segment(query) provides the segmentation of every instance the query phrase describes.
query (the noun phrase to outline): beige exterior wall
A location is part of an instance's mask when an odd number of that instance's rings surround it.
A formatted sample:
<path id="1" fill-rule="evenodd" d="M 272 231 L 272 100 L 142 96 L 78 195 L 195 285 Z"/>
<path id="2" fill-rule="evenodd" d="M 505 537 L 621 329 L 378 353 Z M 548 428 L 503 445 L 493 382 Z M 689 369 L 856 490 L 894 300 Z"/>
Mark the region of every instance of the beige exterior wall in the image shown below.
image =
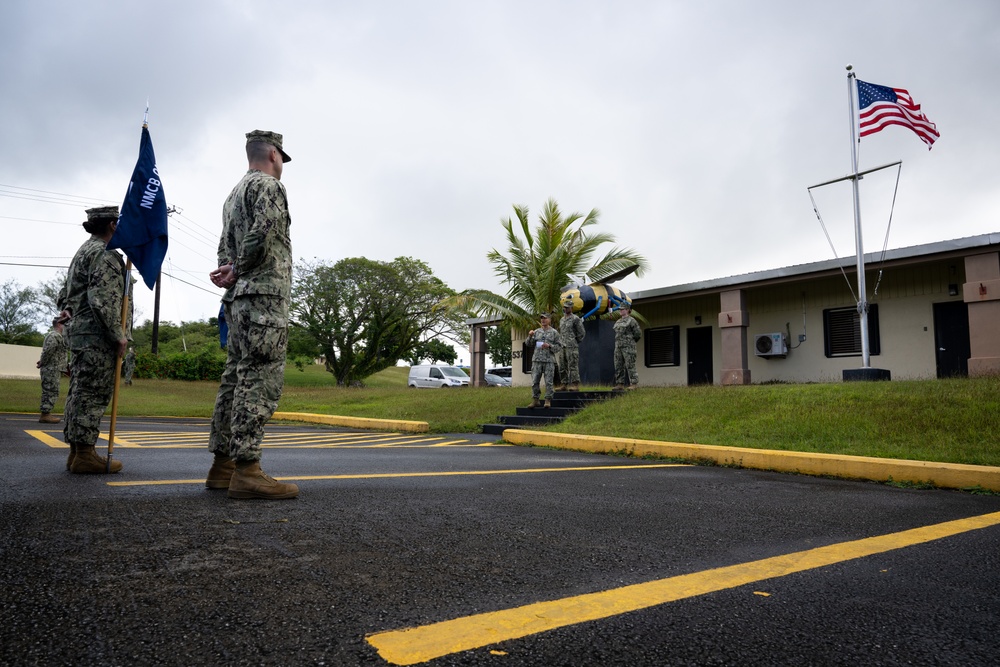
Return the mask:
<path id="1" fill-rule="evenodd" d="M 854 307 L 856 300 L 842 274 L 815 279 L 746 288 L 747 336 L 747 366 L 753 383 L 776 381 L 799 382 L 840 382 L 844 369 L 861 368 L 861 356 L 827 358 L 825 354 L 823 317 L 824 309 Z M 962 300 L 961 294 L 949 296 L 949 285 L 964 284 L 964 267 L 961 260 L 946 260 L 937 263 L 893 268 L 884 272 L 876 296 L 869 295 L 869 303 L 878 303 L 881 352 L 871 357 L 871 367 L 889 370 L 894 379 L 936 378 L 933 303 Z M 639 343 L 639 383 L 647 385 L 687 385 L 687 351 L 686 329 L 699 326 L 694 319 L 700 315 L 702 324 L 713 326 L 713 382 L 721 385 L 723 368 L 722 330 L 719 326 L 720 302 L 718 293 L 636 304 L 636 309 L 650 322 L 642 329 L 676 325 L 680 327 L 680 364 L 675 367 L 648 368 L 644 366 L 643 341 Z M 755 335 L 780 332 L 787 336 L 789 349 L 786 358 L 764 358 L 754 354 Z M 870 290 L 874 291 L 878 272 L 871 270 L 866 280 Z M 800 334 L 805 334 L 805 341 L 799 342 Z"/>
<path id="2" fill-rule="evenodd" d="M 686 332 L 687 328 L 713 327 L 713 342 L 712 346 L 713 366 L 713 383 L 718 383 L 721 369 L 721 336 L 717 322 L 720 309 L 720 299 L 718 293 L 691 297 L 683 299 L 648 303 L 635 303 L 635 309 L 647 322 L 642 324 L 643 338 L 638 341 L 637 371 L 640 385 L 655 385 L 659 386 L 686 385 L 688 373 L 687 364 L 687 347 Z M 678 366 L 655 367 L 651 368 L 645 366 L 645 333 L 647 329 L 674 326 L 679 326 L 680 362 Z M 696 323 L 697 317 L 701 317 L 701 325 Z"/>
<path id="3" fill-rule="evenodd" d="M 40 379 L 39 371 L 35 364 L 40 359 L 42 348 L 40 347 L 0 344 L 0 378 L 29 379 Z"/>
<path id="4" fill-rule="evenodd" d="M 522 372 L 523 361 L 522 356 L 523 344 L 527 336 L 527 330 L 513 330 L 511 342 L 512 348 L 512 363 L 511 361 L 512 373 L 511 381 L 512 386 L 531 386 L 531 374 Z"/>

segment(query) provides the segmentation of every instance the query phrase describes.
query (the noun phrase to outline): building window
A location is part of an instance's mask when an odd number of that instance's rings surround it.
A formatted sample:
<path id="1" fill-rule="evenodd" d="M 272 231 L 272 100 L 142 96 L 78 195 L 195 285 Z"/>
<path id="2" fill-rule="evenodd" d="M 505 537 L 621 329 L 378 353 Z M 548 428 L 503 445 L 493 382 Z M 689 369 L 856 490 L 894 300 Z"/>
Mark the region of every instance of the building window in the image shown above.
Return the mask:
<path id="1" fill-rule="evenodd" d="M 856 307 L 823 310 L 824 324 L 824 335 L 825 353 L 827 357 L 838 357 L 861 356 L 862 352 L 860 325 L 860 317 Z M 880 355 L 880 345 L 878 304 L 869 304 L 868 321 L 870 355 Z"/>
<path id="2" fill-rule="evenodd" d="M 680 362 L 679 326 L 673 326 L 660 328 L 648 329 L 643 334 L 646 367 L 671 366 L 678 366 Z"/>

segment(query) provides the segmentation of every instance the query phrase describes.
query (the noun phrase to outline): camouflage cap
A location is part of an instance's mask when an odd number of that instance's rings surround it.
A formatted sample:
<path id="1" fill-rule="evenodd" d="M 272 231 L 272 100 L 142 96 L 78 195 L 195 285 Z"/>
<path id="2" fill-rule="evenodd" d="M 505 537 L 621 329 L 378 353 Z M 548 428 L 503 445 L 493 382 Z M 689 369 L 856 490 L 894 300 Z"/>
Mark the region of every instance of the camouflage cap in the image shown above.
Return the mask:
<path id="1" fill-rule="evenodd" d="M 631 311 L 632 309 L 632 304 L 629 302 L 624 302 L 618 307 L 621 309 L 625 309 Z"/>
<path id="2" fill-rule="evenodd" d="M 545 318 L 547 319 L 551 319 L 551 314 L 547 312 L 543 312 L 539 314 L 539 319 Z"/>
<path id="3" fill-rule="evenodd" d="M 116 206 L 105 206 L 88 209 L 86 211 L 88 222 L 94 222 L 110 220 L 118 221 L 119 215 L 119 208 Z"/>
<path id="4" fill-rule="evenodd" d="M 283 135 L 271 131 L 255 130 L 246 134 L 247 144 L 255 142 L 261 142 L 269 144 L 273 146 L 279 151 L 282 156 L 282 163 L 291 161 L 290 157 L 283 149 Z"/>
<path id="5" fill-rule="evenodd" d="M 564 309 L 568 308 L 571 309 L 574 307 L 574 303 L 572 299 L 565 299 L 562 304 Z"/>

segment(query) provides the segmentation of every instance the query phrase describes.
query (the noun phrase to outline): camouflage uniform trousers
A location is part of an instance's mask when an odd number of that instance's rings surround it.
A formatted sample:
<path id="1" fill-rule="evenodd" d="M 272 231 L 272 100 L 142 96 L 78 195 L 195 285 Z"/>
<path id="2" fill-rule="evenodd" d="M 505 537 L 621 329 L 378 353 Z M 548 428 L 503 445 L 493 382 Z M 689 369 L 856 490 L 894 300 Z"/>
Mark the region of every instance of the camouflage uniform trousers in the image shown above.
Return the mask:
<path id="1" fill-rule="evenodd" d="M 565 385 L 578 384 L 580 380 L 579 365 L 580 361 L 579 348 L 575 346 L 571 347 L 564 344 L 557 356 L 558 363 L 560 374 L 560 383 Z"/>
<path id="2" fill-rule="evenodd" d="M 635 343 L 630 337 L 625 340 L 615 342 L 614 353 L 615 384 L 625 386 L 638 384 L 638 376 L 636 368 L 637 347 Z"/>
<path id="3" fill-rule="evenodd" d="M 535 400 L 539 399 L 541 393 L 540 386 L 540 382 L 543 376 L 546 388 L 545 399 L 550 401 L 553 396 L 553 391 L 555 368 L 555 363 L 551 362 L 542 362 L 535 360 L 532 365 L 532 396 Z"/>
<path id="4" fill-rule="evenodd" d="M 282 393 L 287 345 L 287 303 L 279 296 L 255 295 L 237 297 L 227 306 L 226 317 L 230 325 L 227 347 L 227 360 L 215 406 L 209 442 L 210 451 L 242 461 L 259 461 L 261 457 L 260 446 L 264 436 L 264 428 L 276 409 Z"/>
<path id="5" fill-rule="evenodd" d="M 91 446 L 96 445 L 100 431 L 100 422 L 112 399 L 117 361 L 115 350 L 104 346 L 92 346 L 73 350 L 71 370 L 71 380 L 65 408 L 64 440 L 68 444 Z"/>
<path id="6" fill-rule="evenodd" d="M 60 382 L 62 374 L 56 367 L 42 367 L 40 371 L 42 388 L 40 407 L 40 412 L 45 413 L 51 412 L 58 398 L 60 389 Z"/>

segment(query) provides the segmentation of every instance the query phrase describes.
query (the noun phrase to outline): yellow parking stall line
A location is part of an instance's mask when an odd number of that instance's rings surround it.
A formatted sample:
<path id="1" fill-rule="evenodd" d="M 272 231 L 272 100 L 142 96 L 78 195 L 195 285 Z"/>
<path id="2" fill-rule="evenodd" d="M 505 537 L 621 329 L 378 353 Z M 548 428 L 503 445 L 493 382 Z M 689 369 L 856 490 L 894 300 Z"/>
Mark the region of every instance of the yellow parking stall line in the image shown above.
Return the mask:
<path id="1" fill-rule="evenodd" d="M 415 444 L 376 443 L 370 444 L 342 443 L 322 443 L 303 445 L 290 444 L 286 445 L 269 445 L 265 442 L 262 447 L 294 449 L 363 449 L 386 448 L 431 448 L 448 446 L 455 447 L 508 447 L 512 445 L 493 443 L 474 443 L 470 441 L 450 441 L 443 443 Z"/>
<path id="2" fill-rule="evenodd" d="M 412 665 L 448 655 L 579 623 L 602 619 L 662 604 L 848 561 L 945 538 L 975 530 L 1000 525 L 1000 512 L 997 512 L 798 552 L 675 577 L 567 598 L 536 603 L 510 609 L 474 615 L 418 627 L 372 634 L 366 638 L 384 660 L 396 665 Z"/>
<path id="3" fill-rule="evenodd" d="M 483 443 L 474 443 L 471 441 L 462 439 L 456 440 L 446 441 L 429 445 L 431 447 L 461 446 L 483 446 Z"/>
<path id="4" fill-rule="evenodd" d="M 125 448 L 140 448 L 140 445 L 134 443 L 121 437 L 121 435 L 116 433 L 114 444 L 116 448 L 120 447 Z M 107 441 L 109 438 L 108 433 L 100 433 L 98 438 Z"/>
<path id="5" fill-rule="evenodd" d="M 133 434 L 127 433 L 122 433 L 121 436 L 136 444 L 144 446 L 169 445 L 175 443 L 182 443 L 199 442 L 207 444 L 208 438 L 208 434 L 202 434 L 194 436 L 187 436 L 165 437 L 153 438 L 146 436 L 141 436 L 137 437 Z M 116 441 L 118 436 L 116 433 Z"/>
<path id="6" fill-rule="evenodd" d="M 195 438 L 200 439 L 207 439 L 208 435 L 208 431 L 199 432 L 181 433 L 177 432 L 159 433 L 140 433 L 128 431 L 123 431 L 122 434 L 126 436 L 131 440 L 157 441 Z"/>
<path id="7" fill-rule="evenodd" d="M 353 434 L 298 435 L 284 436 L 268 435 L 262 443 L 262 447 L 275 448 L 352 448 L 409 448 L 459 446 L 482 447 L 511 446 L 497 443 L 478 443 L 464 439 L 446 440 L 437 437 L 420 438 L 399 434 Z M 206 447 L 208 432 L 198 432 L 164 434 L 159 432 L 145 432 L 129 431 L 116 433 L 115 446 L 120 447 L 141 449 L 201 448 Z M 68 448 L 65 443 L 42 430 L 27 430 L 24 432 L 52 448 Z M 99 437 L 107 442 L 108 435 L 102 432 Z"/>
<path id="8" fill-rule="evenodd" d="M 25 433 L 35 438 L 50 447 L 55 448 L 68 448 L 68 445 L 40 430 L 26 430 Z M 116 433 L 115 444 L 116 447 L 138 448 L 140 446 L 127 440 L 120 438 Z M 99 439 L 108 440 L 108 433 L 99 433 Z"/>
<path id="9" fill-rule="evenodd" d="M 265 436 L 264 441 L 265 444 L 288 444 L 318 442 L 345 442 L 366 441 L 371 440 L 368 438 L 361 438 L 347 439 L 343 438 L 337 439 L 332 439 L 328 436 L 320 434 L 315 435 L 305 434 L 300 435 L 279 437 L 271 435 Z"/>
<path id="10" fill-rule="evenodd" d="M 497 470 L 467 471 L 447 471 L 404 473 L 381 473 L 291 476 L 275 477 L 281 481 L 348 480 L 455 476 L 543 473 L 647 469 L 675 467 L 690 467 L 684 464 L 641 464 L 637 465 L 595 466 Z M 180 480 L 110 481 L 105 484 L 114 487 L 123 487 L 190 484 L 203 484 L 205 478 Z"/>
<path id="11" fill-rule="evenodd" d="M 26 430 L 25 433 L 35 438 L 50 447 L 55 448 L 70 448 L 67 444 L 49 435 L 45 431 L 39 430 Z"/>
<path id="12" fill-rule="evenodd" d="M 140 437 L 199 437 L 204 435 L 208 432 L 207 430 L 191 431 L 186 432 L 182 431 L 144 431 L 122 430 L 120 432 L 128 435 L 133 438 Z"/>
<path id="13" fill-rule="evenodd" d="M 337 437 L 333 437 L 329 434 L 295 434 L 291 435 L 283 434 L 273 434 L 265 436 L 264 444 L 278 444 L 319 441 L 332 443 L 345 442 L 351 443 L 357 442 L 381 441 L 385 436 L 362 434 L 353 434 Z"/>
<path id="14" fill-rule="evenodd" d="M 416 438 L 409 438 L 405 440 L 400 440 L 385 443 L 380 446 L 386 446 L 388 447 L 401 445 L 424 444 L 432 443 L 436 445 L 440 441 L 444 439 L 440 437 L 418 437 Z"/>

